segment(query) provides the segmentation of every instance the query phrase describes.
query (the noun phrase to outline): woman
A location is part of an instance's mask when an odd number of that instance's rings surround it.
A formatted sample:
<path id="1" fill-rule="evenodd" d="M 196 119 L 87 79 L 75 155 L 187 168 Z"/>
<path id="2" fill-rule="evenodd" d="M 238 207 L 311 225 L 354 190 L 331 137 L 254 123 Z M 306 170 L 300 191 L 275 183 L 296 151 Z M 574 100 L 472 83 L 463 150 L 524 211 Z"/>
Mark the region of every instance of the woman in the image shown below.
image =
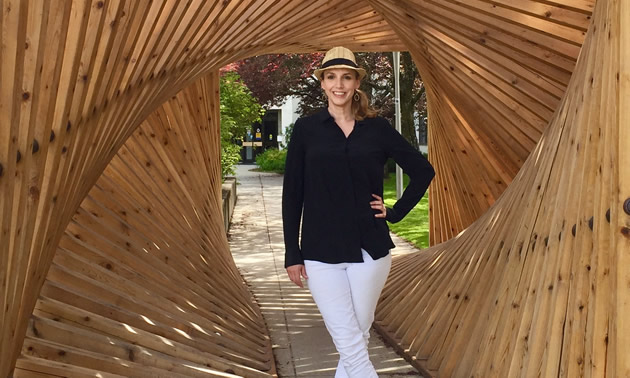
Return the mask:
<path id="1" fill-rule="evenodd" d="M 368 355 L 368 338 L 377 302 L 388 275 L 391 264 L 390 248 L 395 247 L 390 237 L 386 221 L 398 222 L 415 206 L 425 193 L 434 175 L 432 165 L 415 149 L 384 119 L 376 116 L 376 112 L 369 108 L 367 96 L 359 89 L 361 79 L 366 75 L 365 70 L 357 66 L 353 53 L 344 47 L 335 47 L 327 52 L 320 68 L 314 71 L 328 99 L 328 107 L 315 115 L 297 120 L 288 147 L 283 190 L 283 215 L 285 246 L 285 266 L 290 279 L 298 286 L 303 287 L 301 277 L 304 277 L 338 351 L 340 358 L 335 377 L 369 378 L 378 377 Z M 411 178 L 403 195 L 391 209 L 383 205 L 383 166 L 389 157 L 393 158 Z M 298 240 L 301 220 L 301 242 Z"/>

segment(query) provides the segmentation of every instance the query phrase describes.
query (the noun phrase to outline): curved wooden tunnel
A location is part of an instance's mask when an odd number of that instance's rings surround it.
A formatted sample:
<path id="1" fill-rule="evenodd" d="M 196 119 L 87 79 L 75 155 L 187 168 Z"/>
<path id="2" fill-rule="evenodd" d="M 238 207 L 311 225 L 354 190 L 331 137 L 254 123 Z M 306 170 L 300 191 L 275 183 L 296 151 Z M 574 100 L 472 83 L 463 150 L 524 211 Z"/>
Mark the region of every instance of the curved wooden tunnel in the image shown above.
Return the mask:
<path id="1" fill-rule="evenodd" d="M 18 369 L 62 373 L 69 369 L 43 360 L 57 353 L 62 344 L 64 353 L 58 362 L 78 361 L 82 373 L 104 371 L 125 376 L 208 376 L 212 372 L 228 372 L 242 376 L 268 376 L 262 373 L 273 371 L 273 358 L 264 322 L 230 255 L 221 216 L 220 168 L 217 164 L 218 136 L 218 75 L 216 71 L 183 90 L 152 113 L 126 142 L 91 189 L 67 227 L 58 247 L 28 327 L 21 358 L 17 363 Z"/>
<path id="2" fill-rule="evenodd" d="M 218 67 L 241 58 L 261 53 L 314 51 L 341 44 L 358 51 L 411 50 L 427 86 L 430 116 L 430 157 L 439 172 L 431 189 L 432 243 L 437 244 L 426 252 L 397 259 L 377 313 L 377 325 L 419 368 L 438 376 L 630 376 L 630 322 L 624 314 L 630 310 L 630 210 L 623 207 L 630 194 L 630 121 L 627 105 L 630 101 L 630 5 L 624 0 L 486 1 L 435 0 L 287 1 L 1 1 L 0 15 L 0 246 L 1 318 L 0 376 L 70 375 L 75 376 L 267 376 L 275 373 L 270 341 L 259 311 L 230 258 L 221 219 L 218 156 Z"/>
<path id="3" fill-rule="evenodd" d="M 526 65 L 508 61 L 501 66 L 487 63 L 495 76 L 511 65 L 529 76 L 529 80 L 513 71 L 507 77 L 512 83 L 500 83 L 485 70 L 468 71 L 479 63 L 458 53 L 476 53 L 448 36 L 425 35 L 433 26 L 422 27 L 416 34 L 379 9 L 409 45 L 414 38 L 427 44 L 415 57 L 420 65 L 436 73 L 425 78 L 432 91 L 431 155 L 440 172 L 430 194 L 443 203 L 433 203 L 433 216 L 457 232 L 460 213 L 451 209 L 470 208 L 469 190 L 486 193 L 476 176 L 480 176 L 491 193 L 503 182 L 512 182 L 493 206 L 463 232 L 423 253 L 397 259 L 377 312 L 377 325 L 416 365 L 431 376 L 462 377 L 535 377 L 630 376 L 630 323 L 625 313 L 630 307 L 630 252 L 629 211 L 624 211 L 624 203 L 630 195 L 628 99 L 630 43 L 628 2 L 598 1 L 574 73 L 561 99 L 554 87 L 561 88 L 563 76 L 543 76 Z M 525 115 L 537 123 L 498 124 L 485 129 L 482 117 L 495 118 L 501 113 Z M 527 151 L 539 139 L 517 176 L 507 168 L 516 167 L 519 160 L 495 152 L 495 147 L 507 142 L 515 156 Z M 578 34 L 566 30 L 565 40 L 552 45 L 560 52 L 563 48 L 567 57 L 577 57 Z M 516 104 L 508 96 L 515 90 L 529 93 Z M 480 11 L 494 7 L 477 1 L 470 3 Z M 471 103 L 480 108 L 479 112 L 463 110 Z M 484 49 L 493 31 L 482 36 Z M 544 132 L 540 127 L 546 118 L 551 118 Z M 500 174 L 503 166 L 509 174 L 509 181 Z M 452 184 L 463 188 L 453 196 Z M 457 25 L 445 30 L 456 34 Z M 401 17 L 400 12 L 391 11 L 392 17 Z M 497 168 L 477 170 L 474 166 Z M 485 61 L 491 53 L 477 59 Z M 470 80 L 455 80 L 458 75 Z M 436 44 L 448 44 L 438 50 Z M 530 80 L 540 83 L 537 89 Z M 576 7 L 586 3 L 572 2 Z M 493 101 L 492 108 L 483 105 Z M 464 158 L 453 158 L 461 152 Z M 459 50 L 449 55 L 451 48 Z"/>

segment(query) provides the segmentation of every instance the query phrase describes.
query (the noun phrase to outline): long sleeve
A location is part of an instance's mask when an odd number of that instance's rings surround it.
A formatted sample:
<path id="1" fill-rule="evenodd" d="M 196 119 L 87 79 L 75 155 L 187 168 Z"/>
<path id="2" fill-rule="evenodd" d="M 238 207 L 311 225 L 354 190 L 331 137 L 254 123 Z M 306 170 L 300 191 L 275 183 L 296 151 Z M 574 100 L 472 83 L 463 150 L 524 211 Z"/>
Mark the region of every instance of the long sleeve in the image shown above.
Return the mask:
<path id="1" fill-rule="evenodd" d="M 392 208 L 387 208 L 386 220 L 390 222 L 395 223 L 403 219 L 423 197 L 430 183 L 435 175 L 435 171 L 429 161 L 397 132 L 394 128 L 387 124 L 384 131 L 383 141 L 387 152 L 402 169 L 409 176 L 410 180 L 400 199 L 396 202 Z"/>
<path id="2" fill-rule="evenodd" d="M 300 118 L 295 123 L 289 143 L 285 166 L 285 171 L 283 184 L 282 203 L 282 210 L 283 226 L 285 246 L 285 268 L 289 266 L 304 263 L 300 248 L 299 239 L 300 222 L 302 214 L 304 195 L 304 148 L 303 131 L 301 125 Z"/>

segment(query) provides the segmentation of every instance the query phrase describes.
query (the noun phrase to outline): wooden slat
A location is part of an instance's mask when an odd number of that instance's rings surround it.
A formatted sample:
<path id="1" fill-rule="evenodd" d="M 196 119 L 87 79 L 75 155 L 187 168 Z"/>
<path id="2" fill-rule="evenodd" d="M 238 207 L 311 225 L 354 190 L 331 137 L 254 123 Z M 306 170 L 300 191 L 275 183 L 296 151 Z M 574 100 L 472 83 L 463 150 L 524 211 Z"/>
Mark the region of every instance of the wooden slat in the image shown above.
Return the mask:
<path id="1" fill-rule="evenodd" d="M 617 159 L 616 163 L 613 156 L 610 163 L 618 168 L 619 182 L 619 188 L 617 198 L 617 204 L 626 203 L 626 210 L 622 211 L 618 206 L 616 210 L 618 215 L 617 224 L 621 226 L 621 230 L 616 230 L 616 238 L 617 246 L 613 253 L 615 259 L 612 263 L 615 268 L 616 281 L 620 288 L 615 294 L 615 309 L 613 315 L 614 328 L 617 332 L 612 339 L 611 344 L 615 347 L 616 355 L 611 359 L 610 368 L 618 376 L 630 376 L 630 361 L 627 348 L 624 346 L 630 345 L 630 320 L 624 315 L 630 313 L 630 270 L 626 268 L 630 265 L 630 257 L 627 252 L 630 248 L 630 175 L 627 168 L 630 164 L 630 150 L 627 145 L 630 138 L 630 109 L 622 104 L 630 104 L 630 25 L 628 21 L 630 17 L 630 6 L 628 2 L 619 1 L 617 13 L 613 13 L 613 23 L 612 34 L 616 37 L 612 40 L 619 46 L 619 56 L 612 54 L 612 59 L 619 59 L 619 72 L 610 71 L 610 74 L 617 76 L 618 102 L 620 106 L 617 120 L 614 113 L 608 115 L 608 122 L 617 124 L 619 134 L 615 141 L 614 135 L 609 139 L 611 144 L 617 143 Z M 621 287 L 625 282 L 625 288 Z M 611 96 L 611 100 L 615 97 Z"/>
<path id="2" fill-rule="evenodd" d="M 94 369 L 77 367 L 78 366 L 57 362 L 46 359 L 22 355 L 17 362 L 13 377 L 25 377 L 29 378 L 38 377 L 59 377 L 86 378 L 98 376 L 105 378 L 121 378 L 124 376 L 107 373 Z"/>

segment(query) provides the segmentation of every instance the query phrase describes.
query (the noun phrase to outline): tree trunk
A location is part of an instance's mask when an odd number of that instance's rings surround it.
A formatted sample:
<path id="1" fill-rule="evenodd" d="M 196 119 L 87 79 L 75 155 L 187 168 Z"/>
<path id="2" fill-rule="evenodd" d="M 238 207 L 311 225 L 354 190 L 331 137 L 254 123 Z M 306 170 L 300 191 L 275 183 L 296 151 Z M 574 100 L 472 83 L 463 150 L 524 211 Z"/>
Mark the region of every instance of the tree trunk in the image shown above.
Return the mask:
<path id="1" fill-rule="evenodd" d="M 414 83 L 418 75 L 418 71 L 409 52 L 402 52 L 400 55 L 401 70 L 400 70 L 401 122 L 401 133 L 409 143 L 411 143 L 417 150 L 419 147 L 414 119 L 414 112 L 416 108 L 417 97 L 414 91 Z"/>

